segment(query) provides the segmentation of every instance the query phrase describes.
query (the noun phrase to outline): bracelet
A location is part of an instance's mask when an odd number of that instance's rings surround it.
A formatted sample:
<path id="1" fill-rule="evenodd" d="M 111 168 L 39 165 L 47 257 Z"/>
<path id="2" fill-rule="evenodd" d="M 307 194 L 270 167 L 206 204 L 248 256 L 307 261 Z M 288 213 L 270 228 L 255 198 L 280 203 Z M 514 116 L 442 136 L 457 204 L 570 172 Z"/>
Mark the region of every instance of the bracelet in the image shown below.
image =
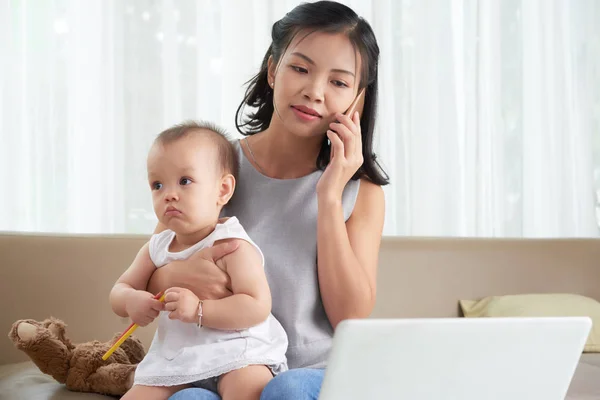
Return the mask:
<path id="1" fill-rule="evenodd" d="M 198 307 L 198 311 L 197 313 L 198 317 L 198 321 L 197 323 L 198 327 L 202 327 L 203 308 L 203 300 L 199 300 Z"/>

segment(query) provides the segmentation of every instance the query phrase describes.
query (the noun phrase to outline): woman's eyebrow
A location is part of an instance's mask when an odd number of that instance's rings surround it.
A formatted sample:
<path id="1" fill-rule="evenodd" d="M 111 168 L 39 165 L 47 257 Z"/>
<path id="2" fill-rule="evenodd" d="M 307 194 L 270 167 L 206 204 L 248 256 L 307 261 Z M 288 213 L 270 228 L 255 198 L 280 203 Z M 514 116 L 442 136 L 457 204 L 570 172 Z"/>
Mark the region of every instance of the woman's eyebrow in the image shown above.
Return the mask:
<path id="1" fill-rule="evenodd" d="M 304 54 L 299 52 L 294 52 L 290 54 L 301 58 L 308 62 L 308 63 L 312 65 L 316 65 L 314 61 L 310 58 Z M 353 76 L 351 77 L 355 77 L 355 74 L 347 70 L 341 69 L 332 69 L 331 71 L 334 72 L 343 73 Z"/>

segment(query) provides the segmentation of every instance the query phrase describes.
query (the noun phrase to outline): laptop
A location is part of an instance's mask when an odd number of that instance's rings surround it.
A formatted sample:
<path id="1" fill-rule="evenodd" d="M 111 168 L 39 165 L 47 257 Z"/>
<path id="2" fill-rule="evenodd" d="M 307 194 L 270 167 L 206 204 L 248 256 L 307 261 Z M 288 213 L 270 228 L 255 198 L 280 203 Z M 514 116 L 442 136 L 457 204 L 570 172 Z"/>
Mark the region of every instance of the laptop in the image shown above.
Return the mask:
<path id="1" fill-rule="evenodd" d="M 337 326 L 319 400 L 407 399 L 417 400 L 564 400 L 592 325 L 591 319 L 586 317 L 545 317 L 541 318 L 466 318 L 428 319 L 369 319 L 344 321 Z"/>

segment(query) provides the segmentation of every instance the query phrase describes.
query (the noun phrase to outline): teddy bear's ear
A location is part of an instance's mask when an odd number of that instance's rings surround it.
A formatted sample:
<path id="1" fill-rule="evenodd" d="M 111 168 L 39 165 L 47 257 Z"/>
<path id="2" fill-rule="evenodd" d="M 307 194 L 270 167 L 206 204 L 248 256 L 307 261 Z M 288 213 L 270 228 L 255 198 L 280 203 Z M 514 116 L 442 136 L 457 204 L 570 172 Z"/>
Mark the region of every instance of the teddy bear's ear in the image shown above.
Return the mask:
<path id="1" fill-rule="evenodd" d="M 42 325 L 47 328 L 49 328 L 53 325 L 57 328 L 62 329 L 60 330 L 64 331 L 66 327 L 66 324 L 61 320 L 54 317 L 50 317 L 42 321 Z"/>
<path id="2" fill-rule="evenodd" d="M 48 329 L 56 338 L 65 344 L 68 348 L 72 350 L 74 346 L 71 342 L 66 336 L 66 324 L 61 320 L 54 317 L 50 317 L 42 322 L 42 325 Z"/>

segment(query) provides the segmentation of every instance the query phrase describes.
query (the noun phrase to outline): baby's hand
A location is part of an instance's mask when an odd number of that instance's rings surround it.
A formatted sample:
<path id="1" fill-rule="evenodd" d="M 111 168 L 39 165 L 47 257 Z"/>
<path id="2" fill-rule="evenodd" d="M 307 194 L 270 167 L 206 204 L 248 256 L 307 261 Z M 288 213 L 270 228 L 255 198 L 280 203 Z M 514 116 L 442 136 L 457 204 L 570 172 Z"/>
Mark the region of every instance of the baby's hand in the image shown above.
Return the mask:
<path id="1" fill-rule="evenodd" d="M 128 295 L 126 302 L 125 310 L 132 321 L 142 327 L 143 327 L 149 324 L 158 316 L 160 311 L 164 310 L 164 305 L 150 293 L 142 290 L 135 290 Z"/>
<path id="2" fill-rule="evenodd" d="M 198 314 L 199 298 L 190 290 L 183 288 L 174 287 L 166 290 L 165 301 L 165 310 L 171 312 L 169 316 L 170 319 L 177 319 L 186 323 L 198 323 Z"/>

